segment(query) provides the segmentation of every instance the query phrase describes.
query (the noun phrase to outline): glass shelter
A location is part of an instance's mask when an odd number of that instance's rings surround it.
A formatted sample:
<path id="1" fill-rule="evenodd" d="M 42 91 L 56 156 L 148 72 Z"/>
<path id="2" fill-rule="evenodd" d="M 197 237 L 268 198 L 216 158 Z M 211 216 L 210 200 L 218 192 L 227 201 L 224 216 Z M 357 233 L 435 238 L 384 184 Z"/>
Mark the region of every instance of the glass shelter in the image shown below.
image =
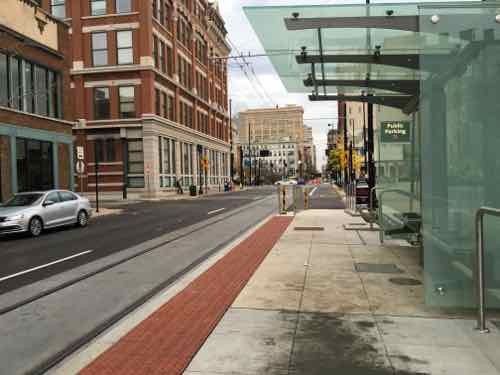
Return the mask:
<path id="1" fill-rule="evenodd" d="M 381 199 L 383 228 L 397 227 L 400 214 L 410 212 L 421 217 L 426 303 L 432 307 L 475 307 L 474 278 L 475 260 L 475 212 L 482 206 L 500 208 L 500 104 L 500 2 L 427 3 L 303 6 L 246 7 L 245 12 L 286 89 L 295 93 L 308 93 L 311 100 L 325 100 L 360 101 L 384 107 L 377 115 L 374 139 L 378 173 L 376 185 L 391 189 Z M 488 216 L 485 220 L 486 288 L 487 306 L 500 309 L 500 220 Z M 395 122 L 410 135 L 402 141 L 391 142 L 386 133 Z M 398 170 L 396 174 L 380 175 L 380 170 L 390 166 L 393 159 L 397 159 Z"/>

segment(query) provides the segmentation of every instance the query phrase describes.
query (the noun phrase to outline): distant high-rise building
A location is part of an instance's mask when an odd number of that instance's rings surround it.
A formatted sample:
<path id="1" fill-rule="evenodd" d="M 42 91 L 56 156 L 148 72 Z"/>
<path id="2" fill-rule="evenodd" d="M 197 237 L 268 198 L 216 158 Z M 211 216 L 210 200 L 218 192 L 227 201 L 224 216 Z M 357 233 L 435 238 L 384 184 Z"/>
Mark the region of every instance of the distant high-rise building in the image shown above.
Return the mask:
<path id="1" fill-rule="evenodd" d="M 295 105 L 288 105 L 283 107 L 254 109 L 240 112 L 239 139 L 243 152 L 245 176 L 249 182 L 251 176 L 253 182 L 258 175 L 256 171 L 258 164 L 269 173 L 284 177 L 299 177 L 305 170 L 304 159 L 304 122 L 303 118 L 304 112 L 303 107 Z M 269 155 L 261 157 L 261 151 L 269 151 Z"/>

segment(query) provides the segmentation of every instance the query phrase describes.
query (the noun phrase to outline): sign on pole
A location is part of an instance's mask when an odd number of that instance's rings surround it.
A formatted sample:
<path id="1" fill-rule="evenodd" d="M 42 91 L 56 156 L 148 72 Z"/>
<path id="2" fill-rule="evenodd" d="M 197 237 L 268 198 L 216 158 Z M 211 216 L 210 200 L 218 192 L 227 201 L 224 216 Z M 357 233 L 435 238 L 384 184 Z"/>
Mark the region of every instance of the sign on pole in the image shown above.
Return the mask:
<path id="1" fill-rule="evenodd" d="M 411 127 L 409 121 L 385 121 L 381 123 L 381 143 L 406 144 L 411 143 Z"/>
<path id="2" fill-rule="evenodd" d="M 81 175 L 83 175 L 85 172 L 85 164 L 83 160 L 78 160 L 76 164 L 76 172 Z"/>
<path id="3" fill-rule="evenodd" d="M 82 146 L 77 146 L 76 148 L 77 156 L 77 160 L 84 160 L 84 147 Z"/>

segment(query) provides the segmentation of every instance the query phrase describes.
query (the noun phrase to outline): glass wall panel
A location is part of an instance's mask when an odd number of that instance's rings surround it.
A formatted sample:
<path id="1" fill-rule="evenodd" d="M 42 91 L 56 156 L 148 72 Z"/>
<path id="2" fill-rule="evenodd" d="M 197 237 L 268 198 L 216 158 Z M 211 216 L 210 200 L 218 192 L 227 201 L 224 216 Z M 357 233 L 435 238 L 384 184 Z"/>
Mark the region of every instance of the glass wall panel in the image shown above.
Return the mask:
<path id="1" fill-rule="evenodd" d="M 500 138 L 498 91 L 500 84 L 500 25 L 494 21 L 497 13 L 496 5 L 483 4 L 426 6 L 420 8 L 420 30 L 430 36 L 425 38 L 420 61 L 421 69 L 435 71 L 432 79 L 422 81 L 420 110 L 422 131 L 422 205 L 424 232 L 426 302 L 431 305 L 469 307 L 475 306 L 473 284 L 475 245 L 474 216 L 477 209 L 482 206 L 500 208 L 500 160 L 497 155 Z M 500 307 L 500 220 L 487 218 L 485 224 L 485 235 L 487 302 L 490 307 Z M 455 51 L 445 52 L 447 59 L 434 59 L 443 39 L 454 41 Z"/>
<path id="2" fill-rule="evenodd" d="M 382 226 L 394 237 L 412 240 L 415 236 L 410 229 L 418 229 L 415 227 L 405 228 L 405 221 L 402 217 L 407 217 L 407 214 L 420 215 L 420 191 L 419 154 L 418 150 L 419 140 L 419 134 L 416 120 L 416 116 L 408 116 L 398 109 L 381 106 L 374 112 L 376 117 L 375 134 L 376 177 L 376 185 L 381 188 L 377 191 L 377 196 L 382 200 Z M 393 138 L 386 136 L 396 129 L 401 135 Z"/>

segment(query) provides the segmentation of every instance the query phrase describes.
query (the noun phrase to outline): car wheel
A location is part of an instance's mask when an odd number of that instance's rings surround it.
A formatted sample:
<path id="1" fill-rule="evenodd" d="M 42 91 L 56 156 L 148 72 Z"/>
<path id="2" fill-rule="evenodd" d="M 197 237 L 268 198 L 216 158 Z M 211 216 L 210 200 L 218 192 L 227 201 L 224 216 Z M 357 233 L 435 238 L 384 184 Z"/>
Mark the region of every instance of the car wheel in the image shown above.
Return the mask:
<path id="1" fill-rule="evenodd" d="M 86 211 L 84 210 L 80 210 L 77 216 L 77 225 L 80 227 L 84 227 L 88 225 L 88 215 Z"/>
<path id="2" fill-rule="evenodd" d="M 35 217 L 30 220 L 28 230 L 31 236 L 36 237 L 40 236 L 43 230 L 43 224 L 42 220 L 38 217 Z"/>

